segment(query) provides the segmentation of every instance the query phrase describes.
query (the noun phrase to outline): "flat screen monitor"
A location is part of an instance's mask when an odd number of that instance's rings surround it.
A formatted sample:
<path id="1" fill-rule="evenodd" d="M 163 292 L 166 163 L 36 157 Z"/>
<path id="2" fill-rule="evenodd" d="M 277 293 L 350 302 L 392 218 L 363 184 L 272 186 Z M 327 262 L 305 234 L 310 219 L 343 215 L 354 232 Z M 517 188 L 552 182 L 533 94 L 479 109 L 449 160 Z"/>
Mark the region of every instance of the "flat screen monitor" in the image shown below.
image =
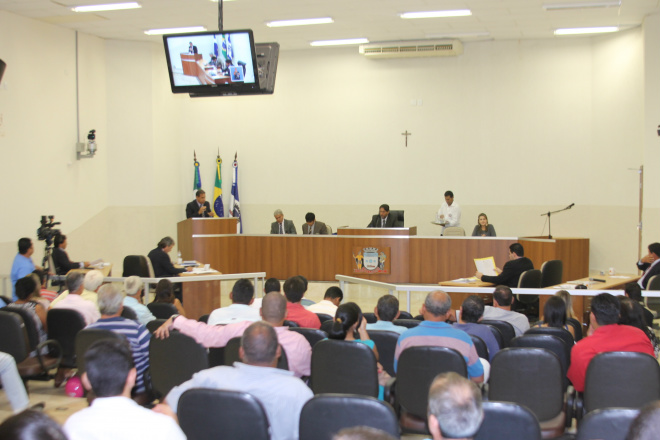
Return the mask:
<path id="1" fill-rule="evenodd" d="M 230 95 L 260 93 L 259 82 L 253 34 L 251 30 L 234 30 L 230 31 L 217 31 L 169 35 L 163 36 L 172 93 L 182 93 L 220 95 L 225 94 Z"/>

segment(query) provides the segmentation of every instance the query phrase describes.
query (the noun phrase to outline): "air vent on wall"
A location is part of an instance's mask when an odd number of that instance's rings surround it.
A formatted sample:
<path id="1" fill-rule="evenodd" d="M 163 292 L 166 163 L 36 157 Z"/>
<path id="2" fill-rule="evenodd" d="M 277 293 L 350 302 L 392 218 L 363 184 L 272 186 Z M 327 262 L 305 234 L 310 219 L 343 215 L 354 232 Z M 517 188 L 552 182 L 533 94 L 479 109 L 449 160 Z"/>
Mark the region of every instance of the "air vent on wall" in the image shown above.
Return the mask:
<path id="1" fill-rule="evenodd" d="M 463 53 L 463 46 L 460 40 L 422 40 L 420 41 L 407 41 L 384 43 L 376 43 L 361 45 L 359 47 L 359 53 L 370 58 L 393 58 L 416 57 L 449 56 L 456 56 Z"/>

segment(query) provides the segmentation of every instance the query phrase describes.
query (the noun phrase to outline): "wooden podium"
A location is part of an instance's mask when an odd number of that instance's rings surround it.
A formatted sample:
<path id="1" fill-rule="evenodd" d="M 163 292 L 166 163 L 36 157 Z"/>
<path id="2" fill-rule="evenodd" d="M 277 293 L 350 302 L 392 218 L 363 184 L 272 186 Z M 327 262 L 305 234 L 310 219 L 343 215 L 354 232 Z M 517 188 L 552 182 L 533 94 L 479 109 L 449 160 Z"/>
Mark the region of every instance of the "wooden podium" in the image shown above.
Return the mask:
<path id="1" fill-rule="evenodd" d="M 197 61 L 204 59 L 201 54 L 195 54 L 181 53 L 181 57 L 183 72 L 184 75 L 197 77 L 198 75 Z"/>

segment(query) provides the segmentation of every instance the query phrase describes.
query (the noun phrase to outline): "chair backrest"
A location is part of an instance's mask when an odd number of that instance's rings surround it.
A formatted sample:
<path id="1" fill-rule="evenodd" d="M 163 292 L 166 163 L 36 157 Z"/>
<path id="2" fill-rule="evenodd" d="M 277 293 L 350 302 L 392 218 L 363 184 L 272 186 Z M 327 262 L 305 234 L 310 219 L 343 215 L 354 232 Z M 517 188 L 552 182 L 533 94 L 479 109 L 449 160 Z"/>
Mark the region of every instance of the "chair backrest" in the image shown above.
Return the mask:
<path id="1" fill-rule="evenodd" d="M 541 431 L 539 423 L 536 417 L 530 410 L 523 406 L 510 402 L 486 401 L 483 404 L 484 418 L 480 428 L 473 440 L 542 440 Z"/>
<path id="2" fill-rule="evenodd" d="M 154 278 L 154 272 L 150 259 L 143 255 L 129 255 L 124 258 L 123 265 L 123 277 L 135 276 L 139 276 L 145 278 Z"/>
<path id="3" fill-rule="evenodd" d="M 533 412 L 541 423 L 553 419 L 563 412 L 564 392 L 562 377 L 562 368 L 558 357 L 551 351 L 541 348 L 526 348 L 515 347 L 501 350 L 492 358 L 489 385 L 489 399 L 493 400 L 513 402 L 527 407 Z"/>
<path id="4" fill-rule="evenodd" d="M 320 330 L 324 331 L 327 334 L 329 334 L 332 329 L 334 322 L 334 320 L 328 320 L 326 321 L 322 321 L 321 324 Z"/>
<path id="5" fill-rule="evenodd" d="M 152 302 L 147 305 L 148 308 L 154 316 L 158 319 L 167 319 L 173 315 L 178 313 L 177 307 L 173 304 L 167 303 L 158 303 Z"/>
<path id="6" fill-rule="evenodd" d="M 316 396 L 305 404 L 301 411 L 299 429 L 299 440 L 331 440 L 336 433 L 345 428 L 360 426 L 367 426 L 379 429 L 386 432 L 395 438 L 399 438 L 399 426 L 397 418 L 391 406 L 375 398 L 366 396 L 339 394 L 325 394 Z"/>
<path id="7" fill-rule="evenodd" d="M 84 354 L 92 344 L 100 340 L 106 339 L 125 340 L 123 335 L 104 329 L 99 329 L 92 328 L 80 330 L 76 336 L 75 342 L 78 371 L 81 375 L 85 371 Z"/>
<path id="8" fill-rule="evenodd" d="M 392 331 L 376 330 L 368 330 L 369 338 L 374 341 L 379 355 L 379 361 L 387 373 L 394 377 L 396 374 L 394 370 L 394 354 L 396 349 L 396 345 L 400 334 Z"/>
<path id="9" fill-rule="evenodd" d="M 581 421 L 579 425 L 576 440 L 590 440 L 594 439 L 607 440 L 625 440 L 630 427 L 633 421 L 639 413 L 639 409 L 619 408 L 607 408 L 593 411 L 587 414 Z"/>
<path id="10" fill-rule="evenodd" d="M 209 361 L 206 349 L 190 337 L 172 330 L 169 337 L 165 339 L 152 338 L 149 347 L 149 354 L 151 381 L 154 390 L 159 397 L 165 397 L 172 388 L 190 379 L 194 373 L 208 368 Z"/>
<path id="11" fill-rule="evenodd" d="M 403 409 L 413 415 L 427 420 L 428 391 L 433 380 L 438 374 L 453 371 L 467 378 L 467 366 L 463 356 L 457 351 L 451 348 L 434 346 L 418 346 L 405 349 L 400 355 L 397 366 L 396 391 L 396 399 Z"/>
<path id="12" fill-rule="evenodd" d="M 523 336 L 517 337 L 512 340 L 510 346 L 513 347 L 521 347 L 544 348 L 554 353 L 559 359 L 562 369 L 562 380 L 565 390 L 568 386 L 568 380 L 566 376 L 570 362 L 570 354 L 572 346 L 567 346 L 559 337 L 549 333 L 532 333 L 526 332 Z"/>
<path id="13" fill-rule="evenodd" d="M 198 318 L 198 322 L 201 322 L 208 323 L 208 321 L 210 314 L 203 314 Z"/>
<path id="14" fill-rule="evenodd" d="M 243 392 L 201 388 L 194 388 L 184 392 L 179 399 L 177 413 L 180 426 L 188 440 L 201 440 L 205 439 L 232 440 L 242 438 L 254 440 L 270 440 L 269 423 L 266 412 L 260 402 L 253 396 Z"/>
<path id="15" fill-rule="evenodd" d="M 570 352 L 575 344 L 575 340 L 569 331 L 562 328 L 548 327 L 532 327 L 525 332 L 525 335 L 537 334 L 541 334 L 552 335 L 558 337 L 564 343 L 568 353 L 568 358 L 570 362 Z"/>
<path id="16" fill-rule="evenodd" d="M 30 311 L 17 305 L 8 307 L 0 309 L 0 310 L 16 314 L 20 316 L 24 325 L 27 338 L 28 348 L 28 352 L 33 352 L 37 347 L 40 341 L 40 337 L 35 320 L 36 315 Z"/>
<path id="17" fill-rule="evenodd" d="M 367 313 L 363 313 L 364 318 L 366 319 L 367 323 L 375 323 L 377 322 L 377 318 L 373 312 L 365 312 Z"/>
<path id="18" fill-rule="evenodd" d="M 413 317 L 412 314 L 406 311 L 402 310 L 400 310 L 399 313 L 399 319 L 417 319 Z"/>
<path id="19" fill-rule="evenodd" d="M 487 326 L 491 331 L 498 345 L 498 348 L 505 348 L 504 342 L 504 338 L 502 332 L 496 326 L 487 324 L 483 322 L 483 320 L 479 322 L 479 323 Z M 515 335 L 515 331 L 514 329 L 514 333 Z"/>
<path id="20" fill-rule="evenodd" d="M 13 356 L 17 364 L 21 362 L 27 358 L 29 354 L 28 348 L 29 344 L 27 340 L 28 339 L 22 317 L 20 315 L 2 310 L 0 310 L 0 336 L 0 351 L 9 354 Z"/>
<path id="21" fill-rule="evenodd" d="M 404 210 L 391 210 L 389 214 L 390 215 L 395 219 L 394 223 L 394 227 L 404 227 Z"/>
<path id="22" fill-rule="evenodd" d="M 563 264 L 561 260 L 550 260 L 544 262 L 541 267 L 541 288 L 558 285 L 562 283 L 563 273 Z"/>
<path id="23" fill-rule="evenodd" d="M 146 325 L 147 330 L 151 333 L 153 333 L 168 320 L 164 319 L 154 319 L 156 320 L 149 321 Z"/>
<path id="24" fill-rule="evenodd" d="M 572 327 L 574 331 L 574 338 L 575 342 L 579 341 L 582 339 L 583 335 L 582 328 L 582 324 L 575 318 L 567 318 L 566 324 Z"/>
<path id="25" fill-rule="evenodd" d="M 419 325 L 422 321 L 417 320 L 413 319 L 395 319 L 393 322 L 394 325 L 403 326 L 407 328 L 413 328 Z"/>
<path id="26" fill-rule="evenodd" d="M 464 228 L 460 227 L 446 227 L 443 232 L 443 236 L 465 236 L 466 234 Z"/>
<path id="27" fill-rule="evenodd" d="M 647 284 L 647 289 L 645 290 L 653 290 L 655 291 L 660 290 L 660 275 L 654 275 L 654 276 L 650 278 L 649 282 Z"/>
<path id="28" fill-rule="evenodd" d="M 331 315 L 322 313 L 316 313 L 316 314 L 319 319 L 321 323 L 328 321 L 333 321 L 334 318 Z"/>
<path id="29" fill-rule="evenodd" d="M 74 368 L 78 365 L 76 363 L 75 340 L 77 333 L 85 327 L 86 323 L 82 315 L 75 310 L 60 308 L 49 309 L 47 316 L 48 338 L 56 340 L 61 345 L 63 357 L 60 366 L 68 368 Z"/>
<path id="30" fill-rule="evenodd" d="M 379 389 L 377 373 L 377 361 L 371 348 L 364 344 L 351 341 L 345 341 L 328 339 L 319 342 L 313 346 L 311 364 L 311 376 L 310 385 L 314 394 L 329 393 L 357 394 L 377 397 Z"/>
<path id="31" fill-rule="evenodd" d="M 290 327 L 289 330 L 294 331 L 303 335 L 307 340 L 312 348 L 313 348 L 315 344 L 324 339 L 327 339 L 328 335 L 323 331 L 319 329 L 305 328 L 297 327 Z"/>
<path id="32" fill-rule="evenodd" d="M 288 320 L 284 320 L 283 322 L 283 326 L 286 326 L 291 328 L 296 327 L 300 327 L 300 325 L 296 322 Z"/>
<path id="33" fill-rule="evenodd" d="M 121 313 L 121 317 L 132 320 L 137 322 L 138 318 L 136 313 L 132 308 L 125 306 L 124 306 Z"/>
<path id="34" fill-rule="evenodd" d="M 509 346 L 510 342 L 515 336 L 515 330 L 512 324 L 508 322 L 499 320 L 483 320 L 479 323 L 488 325 L 497 328 L 501 334 L 502 338 L 502 343 L 499 348 L 505 348 Z"/>
<path id="35" fill-rule="evenodd" d="M 241 362 L 239 353 L 239 349 L 241 344 L 241 337 L 236 337 L 231 339 L 230 339 L 224 348 L 224 365 L 231 366 L 236 362 Z M 288 370 L 288 361 L 285 350 L 281 348 L 281 355 L 278 360 L 277 368 L 285 370 Z"/>
<path id="36" fill-rule="evenodd" d="M 486 360 L 489 360 L 489 354 L 488 349 L 485 342 L 484 341 L 481 337 L 474 335 L 470 335 L 474 345 L 479 357 Z"/>
<path id="37" fill-rule="evenodd" d="M 631 408 L 639 408 L 652 401 L 660 399 L 660 367 L 656 359 L 646 353 L 628 352 L 607 352 L 598 354 L 590 361 L 587 369 L 584 392 L 584 408 L 586 412 L 610 407 Z"/>
<path id="38" fill-rule="evenodd" d="M 532 269 L 526 271 L 521 274 L 518 283 L 518 288 L 541 288 L 541 283 L 542 275 L 540 270 L 536 269 Z M 519 295 L 523 297 L 528 295 Z"/>

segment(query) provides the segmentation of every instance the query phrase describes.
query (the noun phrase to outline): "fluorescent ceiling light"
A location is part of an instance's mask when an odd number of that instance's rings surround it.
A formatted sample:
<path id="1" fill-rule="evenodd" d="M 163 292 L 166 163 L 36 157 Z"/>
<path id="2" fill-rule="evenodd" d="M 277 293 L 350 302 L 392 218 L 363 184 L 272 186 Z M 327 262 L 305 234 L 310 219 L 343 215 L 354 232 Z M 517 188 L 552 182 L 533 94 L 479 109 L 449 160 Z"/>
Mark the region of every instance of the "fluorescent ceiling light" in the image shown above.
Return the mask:
<path id="1" fill-rule="evenodd" d="M 297 19 L 289 20 L 283 20 L 267 22 L 266 25 L 269 27 L 276 27 L 297 26 L 306 25 L 323 24 L 332 23 L 335 21 L 329 17 L 325 17 L 323 18 Z"/>
<path id="2" fill-rule="evenodd" d="M 556 29 L 554 32 L 555 35 L 572 35 L 587 34 L 616 32 L 620 29 L 615 26 L 607 26 L 605 27 L 601 27 L 579 28 L 570 28 Z"/>
<path id="3" fill-rule="evenodd" d="M 613 0 L 609 1 L 587 2 L 564 3 L 544 4 L 542 5 L 543 9 L 548 10 L 556 10 L 579 9 L 591 9 L 596 8 L 619 7 L 621 4 L 621 0 Z"/>
<path id="4" fill-rule="evenodd" d="M 194 32 L 205 31 L 208 29 L 202 26 L 194 26 L 192 27 L 170 28 L 157 29 L 153 29 L 144 31 L 145 34 L 150 35 L 175 34 L 182 33 Z"/>
<path id="5" fill-rule="evenodd" d="M 314 41 L 309 44 L 312 46 L 328 46 L 341 45 L 360 44 L 364 44 L 369 43 L 369 40 L 365 38 L 355 38 L 353 39 L 327 40 L 321 41 Z"/>
<path id="6" fill-rule="evenodd" d="M 404 19 L 429 18 L 448 17 L 453 17 L 468 16 L 472 15 L 470 9 L 465 9 L 461 10 L 452 10 L 434 11 L 412 12 L 407 12 L 400 14 L 400 17 Z"/>
<path id="7" fill-rule="evenodd" d="M 79 6 L 71 8 L 73 12 L 91 12 L 106 11 L 117 10 L 132 9 L 141 8 L 141 5 L 136 2 L 130 2 L 126 3 L 117 3 L 105 4 L 91 5 Z"/>

